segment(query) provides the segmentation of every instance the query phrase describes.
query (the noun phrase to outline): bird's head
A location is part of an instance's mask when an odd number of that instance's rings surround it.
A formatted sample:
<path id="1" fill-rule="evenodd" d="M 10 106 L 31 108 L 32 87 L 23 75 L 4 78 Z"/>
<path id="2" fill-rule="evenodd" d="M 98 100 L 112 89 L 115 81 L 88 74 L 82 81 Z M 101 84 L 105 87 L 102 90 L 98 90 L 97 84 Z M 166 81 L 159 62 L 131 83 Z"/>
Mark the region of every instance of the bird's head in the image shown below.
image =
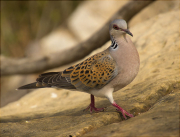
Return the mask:
<path id="1" fill-rule="evenodd" d="M 132 36 L 133 38 L 133 34 L 127 29 L 127 24 L 125 20 L 121 19 L 117 19 L 113 21 L 110 23 L 109 29 L 110 35 L 114 35 L 118 36 L 119 35 L 128 34 Z"/>

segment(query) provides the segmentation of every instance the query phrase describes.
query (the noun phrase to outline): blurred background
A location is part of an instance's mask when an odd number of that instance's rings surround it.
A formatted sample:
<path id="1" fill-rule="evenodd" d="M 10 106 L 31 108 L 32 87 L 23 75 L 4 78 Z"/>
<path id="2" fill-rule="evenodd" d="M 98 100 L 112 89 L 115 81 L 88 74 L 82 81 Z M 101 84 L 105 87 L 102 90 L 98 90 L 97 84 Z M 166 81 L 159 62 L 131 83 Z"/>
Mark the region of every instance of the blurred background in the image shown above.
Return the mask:
<path id="1" fill-rule="evenodd" d="M 57 51 L 67 50 L 69 48 L 76 45 L 78 43 L 84 41 L 94 34 L 98 30 L 124 5 L 129 1 L 125 1 L 1 1 L 1 56 L 4 56 L 14 58 L 31 57 L 50 54 Z M 28 74 L 26 75 L 19 75 L 5 76 L 1 77 L 1 108 L 9 103 L 17 100 L 31 91 L 32 90 L 20 91 L 16 91 L 15 89 L 25 84 L 33 82 L 39 74 Z M 135 25 L 143 21 L 150 19 L 158 14 L 170 11 L 178 7 L 177 1 L 156 1 L 150 5 L 141 12 L 131 19 L 129 23 L 130 28 Z M 66 67 L 55 68 L 47 71 L 58 71 L 62 70 Z"/>
<path id="2" fill-rule="evenodd" d="M 39 49 L 39 45 L 32 46 L 34 41 L 38 41 L 43 37 L 52 31 L 58 29 L 61 25 L 64 29 L 66 27 L 66 23 L 68 18 L 71 14 L 82 1 L 52 1 L 54 2 L 46 1 L 1 1 L 1 55 L 8 57 L 15 58 L 21 58 L 30 55 L 34 56 L 35 51 L 38 55 L 40 52 L 35 50 Z M 31 75 L 24 76 L 17 75 L 11 76 L 7 76 L 1 77 L 1 108 L 10 102 L 18 100 L 19 98 L 32 91 L 33 90 L 27 91 L 18 91 L 14 90 L 22 83 L 23 84 L 35 80 L 35 77 L 39 74 Z"/>
<path id="3" fill-rule="evenodd" d="M 25 56 L 25 50 L 29 44 L 30 43 L 34 40 L 38 40 L 52 31 L 56 29 L 60 26 L 63 25 L 65 28 L 67 19 L 70 15 L 82 1 L 52 1 L 54 2 L 46 1 L 2 1 L 1 4 L 1 54 L 11 57 L 21 57 Z"/>

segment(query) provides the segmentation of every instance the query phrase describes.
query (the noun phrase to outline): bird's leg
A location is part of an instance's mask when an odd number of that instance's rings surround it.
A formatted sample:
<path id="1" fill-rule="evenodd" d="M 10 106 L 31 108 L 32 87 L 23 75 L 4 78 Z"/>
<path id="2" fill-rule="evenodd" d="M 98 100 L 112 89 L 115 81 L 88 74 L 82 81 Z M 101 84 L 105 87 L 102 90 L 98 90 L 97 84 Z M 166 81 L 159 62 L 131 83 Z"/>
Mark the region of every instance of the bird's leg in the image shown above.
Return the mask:
<path id="1" fill-rule="evenodd" d="M 125 119 L 126 119 L 128 118 L 124 115 L 126 115 L 130 117 L 135 117 L 131 114 L 130 114 L 123 109 L 117 104 L 114 102 L 111 104 L 116 107 L 119 111 L 121 111 L 122 114 Z"/>
<path id="2" fill-rule="evenodd" d="M 91 102 L 89 106 L 85 109 L 84 110 L 84 111 L 90 109 L 90 112 L 91 114 L 93 109 L 95 112 L 103 111 L 105 109 L 103 108 L 96 108 L 95 105 L 94 95 L 91 94 Z"/>

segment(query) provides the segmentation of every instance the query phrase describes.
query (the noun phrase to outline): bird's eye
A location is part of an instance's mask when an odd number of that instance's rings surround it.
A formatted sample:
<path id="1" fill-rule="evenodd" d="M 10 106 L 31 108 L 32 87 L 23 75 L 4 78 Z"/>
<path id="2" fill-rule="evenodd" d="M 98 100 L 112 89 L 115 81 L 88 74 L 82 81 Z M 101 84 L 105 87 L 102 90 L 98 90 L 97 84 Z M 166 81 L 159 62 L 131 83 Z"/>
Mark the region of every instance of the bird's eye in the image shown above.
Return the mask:
<path id="1" fill-rule="evenodd" d="M 116 31 L 117 30 L 120 28 L 116 25 L 113 25 L 113 27 Z"/>

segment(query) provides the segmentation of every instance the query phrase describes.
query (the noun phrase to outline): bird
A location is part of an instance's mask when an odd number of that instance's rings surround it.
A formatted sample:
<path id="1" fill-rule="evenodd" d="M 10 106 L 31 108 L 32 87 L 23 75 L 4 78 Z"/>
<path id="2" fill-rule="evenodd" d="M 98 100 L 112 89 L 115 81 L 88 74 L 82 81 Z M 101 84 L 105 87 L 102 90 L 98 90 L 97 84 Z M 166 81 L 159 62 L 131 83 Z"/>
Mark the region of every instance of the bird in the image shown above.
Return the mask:
<path id="1" fill-rule="evenodd" d="M 113 93 L 121 89 L 131 83 L 137 75 L 139 70 L 140 62 L 139 55 L 137 50 L 135 46 L 131 40 L 129 36 L 134 36 L 127 27 L 126 21 L 122 19 L 115 19 L 110 23 L 109 27 L 109 31 L 111 43 L 109 47 L 103 51 L 96 54 L 75 65 L 73 65 L 64 70 L 60 72 L 47 72 L 39 75 L 39 76 L 36 80 L 36 82 L 19 87 L 18 90 L 23 89 L 49 88 L 60 88 L 65 89 L 85 92 L 90 94 L 91 102 L 89 106 L 84 110 L 90 110 L 90 114 L 94 111 L 97 112 L 104 111 L 106 108 L 95 108 L 95 101 L 94 96 L 105 98 L 107 98 L 114 107 L 116 107 L 116 110 L 120 111 L 125 119 L 128 117 L 125 116 L 131 117 L 135 117 L 126 111 L 122 108 L 114 101 L 113 97 Z"/>

